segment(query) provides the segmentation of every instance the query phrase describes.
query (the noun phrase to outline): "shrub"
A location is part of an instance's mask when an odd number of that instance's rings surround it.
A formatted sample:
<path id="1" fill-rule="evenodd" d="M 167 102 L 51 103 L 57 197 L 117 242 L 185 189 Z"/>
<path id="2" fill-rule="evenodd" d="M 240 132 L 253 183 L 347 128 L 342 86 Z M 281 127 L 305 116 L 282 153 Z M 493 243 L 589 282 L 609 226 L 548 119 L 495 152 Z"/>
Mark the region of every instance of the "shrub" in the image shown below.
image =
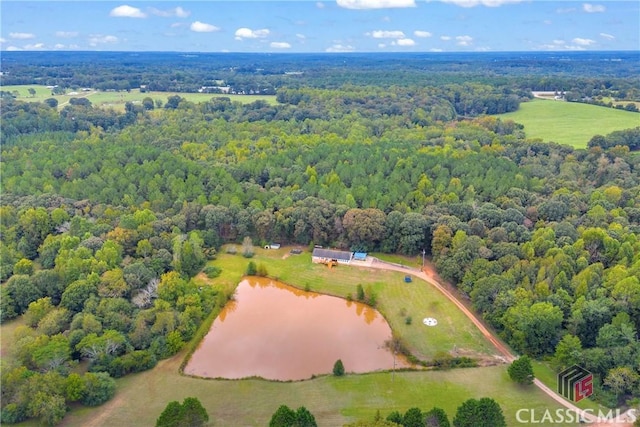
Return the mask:
<path id="1" fill-rule="evenodd" d="M 266 267 L 263 263 L 259 263 L 257 267 L 256 274 L 257 276 L 264 277 L 268 276 L 268 272 Z"/>
<path id="2" fill-rule="evenodd" d="M 335 363 L 333 367 L 333 375 L 336 376 L 343 376 L 345 373 L 345 369 L 342 361 L 340 360 L 342 359 L 338 359 Z"/>
<path id="3" fill-rule="evenodd" d="M 83 378 L 85 385 L 84 394 L 81 401 L 84 405 L 91 406 L 97 406 L 102 404 L 112 398 L 115 393 L 116 384 L 114 379 L 106 372 L 99 372 L 97 373 L 86 373 Z"/>
<path id="4" fill-rule="evenodd" d="M 27 419 L 26 408 L 15 403 L 9 403 L 3 407 L 0 413 L 0 422 L 3 424 L 13 424 L 21 422 Z"/>
<path id="5" fill-rule="evenodd" d="M 246 275 L 248 275 L 252 276 L 257 274 L 257 268 L 255 262 L 251 261 L 248 264 L 246 271 Z"/>
<path id="6" fill-rule="evenodd" d="M 154 354 L 147 350 L 137 350 L 119 357 L 114 358 L 109 365 L 108 370 L 111 376 L 117 378 L 132 373 L 139 372 L 153 368 L 156 364 L 157 360 Z"/>
<path id="7" fill-rule="evenodd" d="M 203 271 L 206 276 L 211 279 L 215 278 L 219 276 L 220 276 L 222 269 L 219 267 L 210 265 L 206 267 L 205 267 Z"/>
<path id="8" fill-rule="evenodd" d="M 516 382 L 520 384 L 533 384 L 534 375 L 533 370 L 530 358 L 525 355 L 517 359 L 512 362 L 508 369 L 508 373 L 511 379 Z"/>

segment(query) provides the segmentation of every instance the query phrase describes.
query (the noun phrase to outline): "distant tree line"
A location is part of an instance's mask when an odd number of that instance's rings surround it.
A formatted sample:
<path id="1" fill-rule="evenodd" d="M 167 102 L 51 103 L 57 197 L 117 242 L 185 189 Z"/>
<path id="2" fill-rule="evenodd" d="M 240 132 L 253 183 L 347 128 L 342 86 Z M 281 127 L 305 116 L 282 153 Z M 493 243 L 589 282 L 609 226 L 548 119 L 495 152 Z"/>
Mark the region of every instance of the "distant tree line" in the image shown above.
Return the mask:
<path id="1" fill-rule="evenodd" d="M 22 315 L 26 325 L 17 328 L 14 344 L 17 362 L 2 369 L 2 422 L 35 418 L 54 425 L 73 401 L 99 404 L 110 396 L 112 378 L 147 369 L 180 350 L 210 313 L 225 304 L 229 296 L 191 280 L 224 243 L 240 244 L 246 236 L 256 242 L 327 246 L 413 255 L 426 251 L 436 263 L 439 274 L 468 296 L 474 307 L 518 352 L 534 357 L 551 357 L 558 370 L 577 362 L 594 373 L 597 399 L 609 405 L 622 404 L 639 395 L 640 261 L 639 157 L 626 144 L 585 149 L 527 141 L 519 125 L 489 117 L 462 118 L 472 110 L 479 114 L 494 97 L 515 95 L 502 89 L 471 83 L 444 87 L 384 88 L 344 86 L 343 90 L 283 89 L 279 107 L 260 102 L 244 106 L 224 98 L 196 104 L 178 98 L 167 108 L 126 107 L 125 113 L 104 112 L 89 105 L 68 105 L 59 112 L 47 106 L 2 99 L 2 201 L 0 207 L 0 320 L 5 321 Z M 85 361 L 90 372 L 77 379 L 72 368 Z M 86 126 L 57 128 L 51 123 L 68 124 L 74 117 Z M 633 130 L 603 138 L 628 141 Z M 32 404 L 33 390 L 40 390 L 38 405 Z"/>

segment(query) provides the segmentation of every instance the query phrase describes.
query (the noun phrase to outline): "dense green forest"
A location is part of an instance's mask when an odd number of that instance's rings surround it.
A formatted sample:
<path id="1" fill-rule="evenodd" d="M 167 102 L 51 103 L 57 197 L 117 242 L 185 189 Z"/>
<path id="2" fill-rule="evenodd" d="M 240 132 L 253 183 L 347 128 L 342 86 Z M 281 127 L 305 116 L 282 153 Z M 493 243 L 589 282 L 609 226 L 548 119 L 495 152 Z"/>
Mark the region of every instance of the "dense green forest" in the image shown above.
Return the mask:
<path id="1" fill-rule="evenodd" d="M 196 286 L 191 279 L 224 243 L 238 243 L 248 236 L 256 242 L 313 245 L 413 255 L 426 251 L 435 261 L 440 275 L 455 284 L 484 318 L 518 353 L 551 360 L 558 370 L 578 362 L 596 375 L 596 399 L 613 407 L 640 396 L 640 158 L 636 153 L 640 128 L 594 138 L 587 150 L 526 140 L 519 124 L 484 116 L 488 112 L 512 111 L 529 95 L 517 87 L 461 81 L 436 86 L 347 84 L 336 88 L 294 87 L 277 89 L 278 106 L 259 101 L 246 105 L 219 98 L 198 105 L 173 96 L 162 107 L 128 104 L 124 114 L 95 108 L 88 102 L 57 108 L 5 98 L 2 102 L 2 199 L 0 218 L 1 321 L 25 316 L 16 336 L 18 364 L 2 368 L 2 423 L 36 417 L 51 425 L 60 421 L 72 401 L 94 406 L 108 400 L 114 392 L 113 378 L 153 367 L 157 361 L 178 352 L 212 310 L 225 304 L 229 296 Z M 77 365 L 86 361 L 89 373 L 78 374 Z"/>
<path id="2" fill-rule="evenodd" d="M 610 106 L 610 99 L 640 102 L 640 89 L 636 83 L 640 68 L 636 52 L 556 52 L 430 53 L 325 54 L 272 54 L 148 52 L 143 53 L 99 52 L 75 52 L 69 55 L 59 52 L 4 52 L 1 66 L 0 85 L 50 85 L 55 90 L 90 88 L 120 91 L 140 88 L 150 91 L 180 92 L 217 91 L 220 85 L 228 86 L 232 93 L 247 94 L 276 94 L 280 88 L 308 88 L 337 89 L 349 84 L 380 87 L 397 86 L 437 86 L 468 81 L 525 91 L 557 91 L 564 94 L 567 100 Z"/>

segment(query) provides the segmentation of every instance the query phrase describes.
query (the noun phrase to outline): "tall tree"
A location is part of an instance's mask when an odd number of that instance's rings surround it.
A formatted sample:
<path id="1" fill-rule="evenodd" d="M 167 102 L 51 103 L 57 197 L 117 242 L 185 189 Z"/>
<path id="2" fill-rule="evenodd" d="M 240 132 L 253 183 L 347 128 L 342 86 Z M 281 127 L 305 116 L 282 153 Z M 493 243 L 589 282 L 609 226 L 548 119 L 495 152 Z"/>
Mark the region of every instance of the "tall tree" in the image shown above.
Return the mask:
<path id="1" fill-rule="evenodd" d="M 486 397 L 478 400 L 474 399 L 469 399 L 462 403 L 457 409 L 453 422 L 454 427 L 506 427 L 506 422 L 501 408 L 495 400 Z"/>
<path id="2" fill-rule="evenodd" d="M 281 405 L 274 413 L 269 423 L 269 427 L 290 427 L 295 425 L 296 417 L 296 413 L 290 408 L 286 405 Z"/>
<path id="3" fill-rule="evenodd" d="M 522 384 L 533 384 L 534 375 L 532 366 L 530 358 L 525 355 L 520 357 L 512 362 L 508 369 L 508 373 L 511 379 L 516 382 Z"/>
<path id="4" fill-rule="evenodd" d="M 436 407 L 432 408 L 432 409 L 425 413 L 425 427 L 450 427 L 449 419 L 446 413 L 443 409 Z"/>

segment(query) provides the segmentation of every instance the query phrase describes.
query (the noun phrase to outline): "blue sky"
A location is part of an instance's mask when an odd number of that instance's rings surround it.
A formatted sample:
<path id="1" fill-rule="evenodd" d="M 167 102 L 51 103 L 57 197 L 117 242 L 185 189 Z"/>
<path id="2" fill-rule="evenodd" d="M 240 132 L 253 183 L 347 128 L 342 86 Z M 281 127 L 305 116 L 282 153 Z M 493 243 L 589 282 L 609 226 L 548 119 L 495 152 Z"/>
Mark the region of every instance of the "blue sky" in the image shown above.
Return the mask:
<path id="1" fill-rule="evenodd" d="M 178 51 L 191 52 L 400 52 L 507 51 L 631 50 L 640 50 L 640 0 L 615 1 L 481 0 L 399 0 L 255 1 L 12 1 L 2 0 L 0 4 L 0 50 Z"/>

